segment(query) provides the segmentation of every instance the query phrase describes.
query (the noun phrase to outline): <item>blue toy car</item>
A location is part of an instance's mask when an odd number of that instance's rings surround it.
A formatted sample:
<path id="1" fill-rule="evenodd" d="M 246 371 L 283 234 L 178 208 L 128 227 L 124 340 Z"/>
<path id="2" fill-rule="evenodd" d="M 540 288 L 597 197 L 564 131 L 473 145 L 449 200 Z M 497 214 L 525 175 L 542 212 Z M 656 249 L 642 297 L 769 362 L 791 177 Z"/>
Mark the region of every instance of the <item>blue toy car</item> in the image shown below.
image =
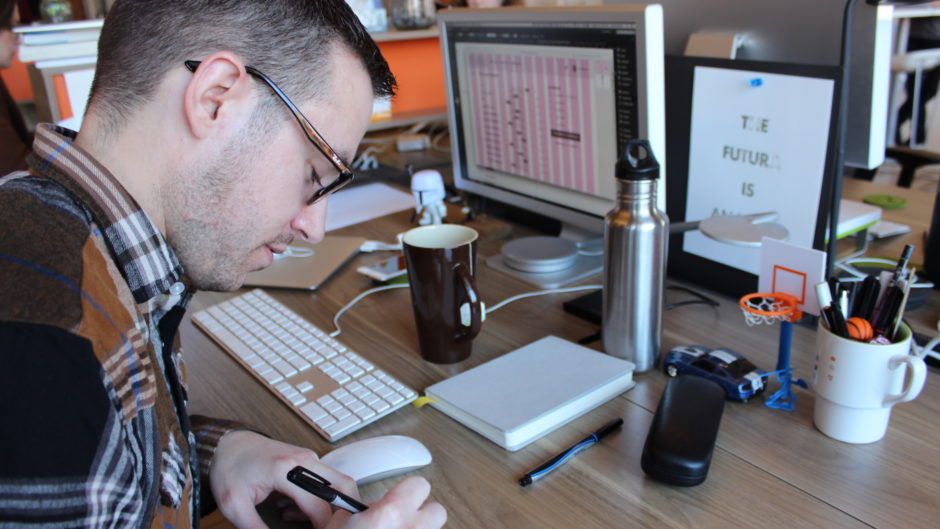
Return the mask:
<path id="1" fill-rule="evenodd" d="M 697 345 L 675 347 L 666 354 L 663 361 L 663 369 L 668 376 L 673 377 L 681 373 L 700 376 L 718 383 L 723 387 L 729 399 L 745 401 L 764 391 L 766 372 L 758 368 L 741 355 L 728 349 L 713 349 Z"/>

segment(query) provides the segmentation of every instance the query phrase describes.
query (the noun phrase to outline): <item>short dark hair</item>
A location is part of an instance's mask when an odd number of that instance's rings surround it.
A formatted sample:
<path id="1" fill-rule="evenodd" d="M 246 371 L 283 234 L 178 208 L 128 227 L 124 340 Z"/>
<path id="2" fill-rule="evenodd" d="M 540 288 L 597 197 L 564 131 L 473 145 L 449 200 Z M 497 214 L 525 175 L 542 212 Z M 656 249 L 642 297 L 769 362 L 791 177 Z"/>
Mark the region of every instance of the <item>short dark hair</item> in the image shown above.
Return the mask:
<path id="1" fill-rule="evenodd" d="M 110 8 L 101 32 L 96 72 L 90 96 L 90 105 L 101 105 L 101 111 L 110 125 L 117 125 L 132 109 L 151 98 L 160 80 L 173 68 L 183 68 L 183 60 L 198 60 L 215 51 L 228 50 L 238 54 L 245 63 L 264 72 L 295 100 L 300 101 L 316 97 L 332 77 L 340 78 L 344 72 L 330 72 L 330 54 L 336 45 L 345 46 L 360 59 L 371 79 L 373 92 L 376 97 L 392 96 L 396 88 L 396 81 L 378 47 L 345 0 L 119 0 Z"/>
<path id="2" fill-rule="evenodd" d="M 0 0 L 0 30 L 12 29 L 11 22 L 16 4 L 16 0 Z"/>

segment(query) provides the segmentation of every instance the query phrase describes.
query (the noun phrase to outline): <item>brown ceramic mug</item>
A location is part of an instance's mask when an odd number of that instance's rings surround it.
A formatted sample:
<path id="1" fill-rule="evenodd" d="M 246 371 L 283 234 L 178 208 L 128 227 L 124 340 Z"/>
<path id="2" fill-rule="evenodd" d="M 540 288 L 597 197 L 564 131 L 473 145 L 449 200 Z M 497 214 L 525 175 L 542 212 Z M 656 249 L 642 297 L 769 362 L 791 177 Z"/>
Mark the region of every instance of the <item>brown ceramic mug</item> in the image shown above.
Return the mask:
<path id="1" fill-rule="evenodd" d="M 477 231 L 463 225 L 441 224 L 414 228 L 405 233 L 402 240 L 408 274 L 421 355 L 427 361 L 440 364 L 456 363 L 465 359 L 471 354 L 472 340 L 479 332 L 482 321 L 482 307 L 475 283 Z"/>

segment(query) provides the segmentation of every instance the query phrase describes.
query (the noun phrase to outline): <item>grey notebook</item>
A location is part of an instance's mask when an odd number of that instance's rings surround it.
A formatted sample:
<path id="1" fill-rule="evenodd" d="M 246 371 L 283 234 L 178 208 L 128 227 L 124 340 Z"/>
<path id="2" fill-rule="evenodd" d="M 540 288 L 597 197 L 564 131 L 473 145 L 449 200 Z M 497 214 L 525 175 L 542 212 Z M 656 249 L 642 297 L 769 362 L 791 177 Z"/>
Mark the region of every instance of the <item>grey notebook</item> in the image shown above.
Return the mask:
<path id="1" fill-rule="evenodd" d="M 320 243 L 313 245 L 299 241 L 292 243 L 288 251 L 281 255 L 276 256 L 271 266 L 262 270 L 249 273 L 245 280 L 244 286 L 270 287 L 315 290 L 357 253 L 365 238 L 355 237 L 327 236 Z"/>
<path id="2" fill-rule="evenodd" d="M 633 376 L 634 364 L 593 350 L 554 336 L 548 336 L 429 387 L 424 392 L 435 400 L 430 405 L 510 451 L 516 450 L 629 389 L 634 385 Z"/>

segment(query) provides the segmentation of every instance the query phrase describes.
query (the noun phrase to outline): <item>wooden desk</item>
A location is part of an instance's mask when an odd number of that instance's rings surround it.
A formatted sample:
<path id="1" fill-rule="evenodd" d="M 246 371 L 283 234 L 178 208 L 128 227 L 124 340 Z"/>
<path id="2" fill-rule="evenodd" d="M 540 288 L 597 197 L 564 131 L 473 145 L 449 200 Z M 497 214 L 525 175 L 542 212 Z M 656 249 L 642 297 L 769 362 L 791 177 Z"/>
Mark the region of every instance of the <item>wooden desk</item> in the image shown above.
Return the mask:
<path id="1" fill-rule="evenodd" d="M 433 453 L 434 463 L 418 472 L 432 483 L 432 498 L 448 507 L 448 527 L 473 529 L 660 527 L 929 527 L 940 517 L 940 380 L 932 372 L 919 399 L 895 407 L 887 437 L 875 444 L 855 446 L 830 439 L 812 427 L 813 393 L 798 389 L 795 413 L 769 409 L 760 402 L 727 403 L 709 475 L 704 484 L 689 488 L 668 486 L 646 478 L 639 465 L 644 441 L 667 377 L 657 371 L 636 375 L 637 387 L 517 452 L 508 452 L 433 409 L 406 407 L 341 441 L 352 441 L 384 434 L 405 434 L 421 440 Z M 561 302 L 578 294 L 558 294 L 518 301 L 490 314 L 475 342 L 473 355 L 463 363 L 444 367 L 420 360 L 407 288 L 368 296 L 343 317 L 341 341 L 418 390 L 551 333 L 574 341 L 597 330 L 594 326 L 561 311 Z M 181 330 L 189 370 L 191 411 L 243 420 L 278 438 L 324 453 L 332 448 L 188 321 Z M 775 365 L 778 327 L 747 327 L 734 300 L 715 295 L 721 307 L 685 306 L 665 313 L 663 348 L 692 344 L 731 347 L 767 369 Z M 331 317 L 345 303 L 371 284 L 354 271 L 356 265 L 382 256 L 365 254 L 349 265 L 318 292 L 272 291 L 273 295 L 323 329 L 332 329 Z M 477 286 L 488 305 L 531 288 L 483 265 L 483 258 L 497 251 L 505 236 L 500 223 L 483 218 L 472 224 L 483 233 Z M 615 416 L 624 418 L 624 427 L 544 480 L 523 489 L 516 483 L 519 476 Z M 387 240 L 408 225 L 407 211 L 337 232 Z M 793 363 L 798 377 L 809 379 L 813 365 L 815 331 L 798 325 L 793 340 Z M 232 295 L 201 292 L 194 300 L 191 313 Z M 395 482 L 394 478 L 363 487 L 363 498 L 376 499 Z M 668 293 L 669 302 L 684 299 L 687 295 Z"/>

